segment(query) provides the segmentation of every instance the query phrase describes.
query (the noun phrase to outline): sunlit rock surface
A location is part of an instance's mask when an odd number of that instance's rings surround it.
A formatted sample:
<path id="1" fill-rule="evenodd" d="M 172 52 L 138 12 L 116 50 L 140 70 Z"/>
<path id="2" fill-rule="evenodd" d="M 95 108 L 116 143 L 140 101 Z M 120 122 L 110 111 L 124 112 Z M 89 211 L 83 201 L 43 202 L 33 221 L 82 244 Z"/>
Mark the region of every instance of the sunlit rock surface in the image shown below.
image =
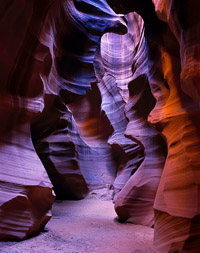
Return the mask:
<path id="1" fill-rule="evenodd" d="M 147 51 L 144 35 L 143 22 L 140 16 L 136 14 L 130 14 L 126 16 L 128 23 L 128 33 L 122 36 L 114 34 L 107 34 L 102 38 L 101 49 L 102 60 L 105 67 L 105 73 L 100 86 L 103 91 L 107 87 L 106 106 L 111 119 L 112 125 L 116 127 L 116 131 L 108 142 L 112 145 L 119 145 L 126 155 L 127 163 L 125 163 L 125 169 L 120 169 L 114 184 L 124 183 L 124 187 L 115 198 L 115 209 L 120 219 L 125 221 L 152 226 L 154 217 L 153 205 L 157 189 L 165 160 L 165 144 L 161 137 L 151 128 L 147 122 L 147 116 L 152 109 L 155 103 L 154 98 L 151 93 L 146 75 L 148 63 L 146 55 Z M 109 102 L 108 98 L 109 93 L 113 95 L 113 102 Z M 126 174 L 126 180 L 123 178 Z M 114 108 L 114 100 L 116 102 Z M 115 113 L 112 113 L 113 109 Z"/>

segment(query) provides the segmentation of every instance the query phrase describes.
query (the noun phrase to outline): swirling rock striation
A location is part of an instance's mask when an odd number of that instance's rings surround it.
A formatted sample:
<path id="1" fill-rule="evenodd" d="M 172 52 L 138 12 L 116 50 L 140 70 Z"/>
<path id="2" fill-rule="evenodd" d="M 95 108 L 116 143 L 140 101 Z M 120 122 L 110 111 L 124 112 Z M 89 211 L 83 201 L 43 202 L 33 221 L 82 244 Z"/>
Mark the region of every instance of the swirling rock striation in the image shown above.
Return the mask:
<path id="1" fill-rule="evenodd" d="M 117 172 L 116 177 L 113 183 L 113 186 L 115 190 L 115 193 L 118 193 L 124 186 L 133 173 L 136 171 L 143 159 L 143 151 L 140 146 L 135 142 L 125 137 L 124 133 L 125 133 L 128 122 L 124 114 L 125 107 L 125 103 L 120 94 L 116 84 L 116 79 L 109 75 L 105 75 L 101 81 L 98 85 L 101 92 L 102 100 L 101 108 L 102 108 L 107 116 L 114 130 L 112 134 L 109 138 L 107 142 L 111 146 L 114 153 L 114 157 L 113 158 L 117 164 Z M 117 194 L 114 198 L 116 199 Z"/>
<path id="2" fill-rule="evenodd" d="M 160 252 L 195 252 L 200 248 L 199 211 L 200 124 L 199 89 L 199 1 L 148 0 L 134 1 L 107 0 L 116 12 L 125 13 L 126 17 L 116 14 L 104 0 L 96 1 L 92 0 L 8 1 L 1 2 L 0 39 L 1 50 L 0 65 L 1 70 L 0 103 L 0 117 L 1 121 L 0 134 L 0 176 L 0 239 L 24 239 L 40 231 L 51 217 L 50 211 L 54 198 L 51 180 L 58 198 L 84 198 L 88 190 L 104 187 L 114 187 L 116 212 L 122 220 L 152 226 L 153 222 L 153 203 L 155 211 L 155 243 Z M 165 163 L 165 146 L 162 139 L 157 132 L 164 138 L 167 144 L 168 152 Z M 138 13 L 127 14 L 133 11 Z M 41 160 L 37 156 L 35 148 Z"/>
<path id="3" fill-rule="evenodd" d="M 41 115 L 32 124 L 32 136 L 35 148 L 43 164 L 54 187 L 54 189 L 57 199 L 80 199 L 84 197 L 87 192 L 88 188 L 79 166 L 76 148 L 77 145 L 83 145 L 83 142 L 78 134 L 78 132 L 70 111 L 60 103 L 57 96 L 47 95 L 45 97 L 45 107 Z"/>
<path id="4" fill-rule="evenodd" d="M 77 135 L 78 143 L 87 148 L 81 153 L 85 154 L 90 148 L 81 141 L 79 135 L 73 133 L 75 127 L 71 112 L 66 107 L 66 103 L 72 103 L 89 90 L 92 82 L 96 80 L 93 65 L 93 60 L 102 35 L 107 31 L 118 31 L 123 34 L 126 30 L 125 22 L 120 15 L 115 14 L 105 1 L 99 1 L 97 5 L 94 1 L 67 1 L 63 0 L 55 1 L 1 1 L 1 19 L 0 27 L 2 35 L 0 43 L 1 47 L 1 58 L 0 62 L 1 72 L 1 100 L 0 104 L 2 124 L 0 130 L 1 152 L 1 162 L 0 166 L 1 180 L 0 187 L 1 191 L 0 204 L 0 237 L 7 239 L 23 239 L 39 232 L 40 228 L 45 226 L 50 217 L 50 211 L 54 196 L 52 192 L 52 186 L 46 172 L 33 147 L 30 128 L 32 128 L 32 136 L 42 161 L 57 191 L 62 196 L 66 194 L 80 198 L 88 189 L 79 167 L 76 154 L 78 149 L 74 144 Z M 49 124 L 46 129 L 45 120 Z"/>
<path id="5" fill-rule="evenodd" d="M 200 44 L 200 34 L 199 36 L 200 24 L 199 12 L 200 4 L 198 0 L 190 1 L 186 1 L 184 2 L 180 1 L 168 0 L 162 1 L 158 0 L 154 0 L 155 9 L 157 14 L 159 18 L 165 22 L 167 22 L 171 30 L 175 36 L 179 44 L 180 48 L 181 72 L 181 86 L 182 90 L 192 98 L 199 107 L 200 103 L 200 54 L 199 46 Z"/>
<path id="6" fill-rule="evenodd" d="M 100 1 L 97 3 L 94 1 L 57 1 L 49 11 L 40 37 L 41 44 L 47 48 L 51 56 L 51 67 L 48 72 L 42 76 L 44 82 L 46 86 L 45 97 L 45 108 L 40 116 L 36 118 L 32 126 L 32 134 L 36 150 L 44 165 L 53 183 L 57 197 L 67 199 L 79 199 L 84 197 L 89 189 L 99 188 L 112 183 L 115 177 L 115 163 L 112 158 L 113 152 L 107 143 L 107 139 L 112 131 L 112 127 L 108 123 L 106 116 L 101 112 L 100 108 L 101 98 L 97 89 L 95 89 L 94 83 L 96 80 L 93 63 L 95 55 L 100 43 L 100 38 L 105 32 L 110 31 L 121 33 L 126 32 L 126 25 L 121 15 L 116 15 L 105 1 Z"/>
<path id="7" fill-rule="evenodd" d="M 144 37 L 143 23 L 140 16 L 134 13 L 126 16 L 128 23 L 128 34 L 121 36 L 113 34 L 107 34 L 102 38 L 101 49 L 102 61 L 105 67 L 105 74 L 103 80 L 104 86 L 109 85 L 109 92 L 114 95 L 116 92 L 114 88 L 116 85 L 119 93 L 124 104 L 122 113 L 118 115 L 124 124 L 122 134 L 123 138 L 117 140 L 117 134 L 113 135 L 108 143 L 117 143 L 124 151 L 129 159 L 127 163 L 128 167 L 131 172 L 125 181 L 125 185 L 116 198 L 115 208 L 119 218 L 125 221 L 152 226 L 154 216 L 153 205 L 158 185 L 159 184 L 163 166 L 165 161 L 165 145 L 162 139 L 147 123 L 147 116 L 153 107 L 155 102 L 148 85 L 146 74 L 147 71 L 146 44 Z M 117 118 L 113 113 L 113 126 Z M 117 100 L 119 95 L 115 95 L 113 100 Z M 122 120 L 124 114 L 128 120 Z M 126 145 L 123 145 L 123 139 L 126 140 Z M 136 148 L 133 148 L 135 144 L 140 145 Z M 139 151 L 138 147 L 142 148 L 143 152 Z M 115 183 L 121 178 L 117 177 Z M 130 151 L 132 148 L 132 158 Z M 127 148 L 129 144 L 129 153 Z M 122 172 L 125 174 L 125 170 Z"/>
<path id="8" fill-rule="evenodd" d="M 158 249 L 162 252 L 196 252 L 199 248 L 199 180 L 199 167 L 200 163 L 199 156 L 200 144 L 199 133 L 200 129 L 199 122 L 199 109 L 194 101 L 198 104 L 197 84 L 191 86 L 191 82 L 195 83 L 198 79 L 198 63 L 193 66 L 199 55 L 194 53 L 198 47 L 198 35 L 192 34 L 198 25 L 199 20 L 194 9 L 198 7 L 197 1 L 194 1 L 194 5 L 189 2 L 185 3 L 178 1 L 158 1 L 154 1 L 158 15 L 163 21 L 159 20 L 155 13 L 154 7 L 151 1 L 146 1 L 144 8 L 143 1 L 137 2 L 127 1 L 125 5 L 121 2 L 123 9 L 116 5 L 114 6 L 118 11 L 126 13 L 132 11 L 136 11 L 143 17 L 145 26 L 145 36 L 148 46 L 148 80 L 153 94 L 156 100 L 155 106 L 148 116 L 148 120 L 155 128 L 166 140 L 168 148 L 168 154 L 164 169 L 154 203 L 155 215 L 155 243 Z M 188 14 L 194 12 L 194 18 L 190 18 Z M 187 96 L 185 92 L 189 94 L 193 99 Z M 193 30 L 191 24 L 194 24 Z M 183 39 L 179 37 L 180 33 Z M 169 25 L 164 21 L 168 21 Z M 192 63 L 192 65 L 186 63 Z"/>
<path id="9" fill-rule="evenodd" d="M 39 61 L 34 56 L 35 50 L 42 25 L 42 21 L 46 14 L 47 10 L 52 3 L 51 1 L 44 1 L 40 7 L 37 1 L 30 1 L 25 4 L 21 1 L 1 1 L 1 16 L 0 27 L 2 35 L 1 38 L 1 52 L 0 69 L 1 67 L 0 119 L 2 123 L 0 129 L 0 157 L 1 161 L 0 166 L 0 239 L 16 239 L 21 240 L 39 232 L 45 225 L 51 217 L 51 206 L 54 200 L 54 195 L 52 191 L 52 186 L 44 168 L 35 151 L 32 143 L 30 129 L 30 124 L 33 118 L 37 116 L 42 110 L 44 106 L 43 97 L 43 91 L 44 87 L 38 73 Z"/>

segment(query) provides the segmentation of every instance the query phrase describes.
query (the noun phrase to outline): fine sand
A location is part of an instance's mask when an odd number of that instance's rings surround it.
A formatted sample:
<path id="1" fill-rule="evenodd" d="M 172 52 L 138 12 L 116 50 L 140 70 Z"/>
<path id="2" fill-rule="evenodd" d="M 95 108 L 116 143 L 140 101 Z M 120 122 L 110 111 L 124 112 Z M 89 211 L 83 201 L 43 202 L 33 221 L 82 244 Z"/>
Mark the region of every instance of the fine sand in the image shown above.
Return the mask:
<path id="1" fill-rule="evenodd" d="M 53 206 L 53 217 L 46 226 L 46 231 L 39 234 L 39 235 L 24 241 L 18 242 L 0 242 L 0 252 L 7 253 L 52 253 L 56 252 L 63 253 L 153 253 L 157 252 L 153 245 L 153 229 L 144 226 L 131 224 L 122 224 L 117 221 L 115 212 L 111 201 L 91 199 L 86 199 L 79 201 L 56 201 Z"/>

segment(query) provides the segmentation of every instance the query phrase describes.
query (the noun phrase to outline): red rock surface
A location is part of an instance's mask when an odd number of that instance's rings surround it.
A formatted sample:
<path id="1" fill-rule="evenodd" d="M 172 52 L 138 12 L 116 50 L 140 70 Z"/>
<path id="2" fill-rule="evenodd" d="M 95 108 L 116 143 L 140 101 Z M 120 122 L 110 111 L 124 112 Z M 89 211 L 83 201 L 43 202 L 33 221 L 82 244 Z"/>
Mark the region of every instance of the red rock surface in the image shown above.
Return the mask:
<path id="1" fill-rule="evenodd" d="M 197 105 L 200 105 L 200 54 L 199 50 L 200 38 L 199 32 L 200 28 L 199 9 L 199 4 L 200 4 L 198 0 L 182 2 L 180 1 L 168 0 L 162 1 L 158 0 L 154 0 L 155 8 L 157 14 L 160 19 L 168 23 L 169 26 L 178 41 L 180 48 L 181 72 L 181 87 L 184 92 L 190 96 L 194 100 Z"/>

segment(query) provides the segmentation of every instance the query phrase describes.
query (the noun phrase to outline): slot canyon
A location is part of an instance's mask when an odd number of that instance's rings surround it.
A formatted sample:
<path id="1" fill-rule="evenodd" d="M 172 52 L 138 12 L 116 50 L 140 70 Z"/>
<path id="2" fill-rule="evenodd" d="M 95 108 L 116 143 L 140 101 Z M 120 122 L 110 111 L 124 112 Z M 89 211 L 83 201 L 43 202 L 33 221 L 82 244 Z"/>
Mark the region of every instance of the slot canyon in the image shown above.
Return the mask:
<path id="1" fill-rule="evenodd" d="M 41 0 L 0 0 L 0 122 L 0 253 L 35 253 L 39 252 L 84 253 L 200 253 L 200 1 L 195 0 Z"/>

